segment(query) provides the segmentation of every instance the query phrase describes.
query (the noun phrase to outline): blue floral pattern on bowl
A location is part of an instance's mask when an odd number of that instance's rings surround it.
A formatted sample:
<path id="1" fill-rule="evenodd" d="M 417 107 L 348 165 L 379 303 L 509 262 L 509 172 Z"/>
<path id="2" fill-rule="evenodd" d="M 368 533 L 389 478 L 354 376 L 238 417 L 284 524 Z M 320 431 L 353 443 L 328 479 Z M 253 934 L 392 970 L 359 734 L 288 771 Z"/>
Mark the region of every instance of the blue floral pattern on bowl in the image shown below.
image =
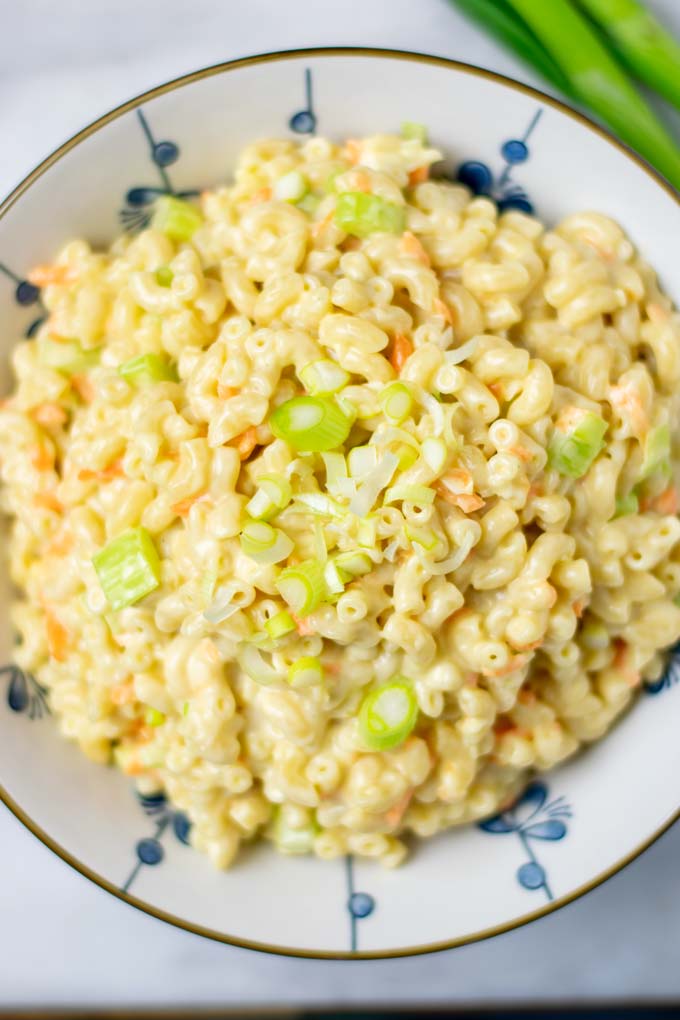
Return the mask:
<path id="1" fill-rule="evenodd" d="M 163 860 L 165 852 L 161 841 L 167 829 L 171 829 L 177 839 L 185 845 L 189 845 L 190 822 L 184 813 L 175 809 L 169 804 L 165 795 L 161 792 L 149 795 L 137 794 L 144 813 L 155 821 L 155 830 L 151 836 L 140 839 L 135 846 L 136 862 L 120 889 L 124 892 L 129 892 L 141 869 L 145 866 L 156 866 Z"/>
<path id="2" fill-rule="evenodd" d="M 457 180 L 467 186 L 476 195 L 490 197 L 496 202 L 500 211 L 516 210 L 527 213 L 534 213 L 533 205 L 523 188 L 512 180 L 514 168 L 526 162 L 531 154 L 527 142 L 540 121 L 543 111 L 540 107 L 534 115 L 521 138 L 510 139 L 501 144 L 500 152 L 504 162 L 504 166 L 496 179 L 488 165 L 480 161 L 470 160 L 461 164 L 457 171 Z"/>
<path id="3" fill-rule="evenodd" d="M 50 714 L 46 688 L 41 685 L 31 673 L 23 671 L 15 664 L 0 668 L 0 679 L 7 677 L 9 681 L 7 689 L 7 704 L 12 711 L 18 713 L 25 713 L 29 719 L 33 720 Z"/>
<path id="4" fill-rule="evenodd" d="M 43 304 L 40 288 L 26 279 L 20 276 L 4 264 L 0 262 L 0 274 L 9 280 L 14 285 L 14 299 L 17 304 L 23 307 L 35 307 L 39 312 L 38 317 L 33 317 L 25 330 L 24 335 L 27 339 L 33 337 L 47 316 L 47 310 Z"/>
<path id="5" fill-rule="evenodd" d="M 543 781 L 533 781 L 511 807 L 478 825 L 482 831 L 497 835 L 517 835 L 529 859 L 518 870 L 516 876 L 520 885 L 527 890 L 543 890 L 548 900 L 554 899 L 545 868 L 539 863 L 532 844 L 536 841 L 562 841 L 568 832 L 566 820 L 572 817 L 571 809 L 563 796 L 548 802 L 548 787 Z"/>

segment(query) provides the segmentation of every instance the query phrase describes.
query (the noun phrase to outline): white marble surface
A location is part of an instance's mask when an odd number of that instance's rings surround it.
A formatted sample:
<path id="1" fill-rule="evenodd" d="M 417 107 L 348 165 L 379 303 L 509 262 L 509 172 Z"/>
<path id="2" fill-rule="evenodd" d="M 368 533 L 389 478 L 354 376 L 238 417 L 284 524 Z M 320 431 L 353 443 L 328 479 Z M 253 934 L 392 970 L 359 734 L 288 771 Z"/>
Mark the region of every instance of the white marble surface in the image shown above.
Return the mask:
<path id="1" fill-rule="evenodd" d="M 433 956 L 400 961 L 341 963 L 288 960 L 220 946 L 174 929 L 128 907 L 87 882 L 44 848 L 5 810 L 0 807 L 0 1008 L 60 1005 L 208 1005 L 450 1002 L 459 1003 L 680 998 L 677 946 L 680 939 L 679 827 L 667 835 L 627 870 L 579 902 L 529 927 L 484 943 Z M 250 53 L 314 45 L 351 44 L 407 48 L 468 60 L 538 84 L 516 61 L 460 17 L 444 0 L 174 0 L 0 0 L 0 195 L 5 193 L 49 151 L 105 110 L 159 82 L 207 64 Z M 680 35 L 680 1 L 648 1 Z M 650 764 L 649 782 L 663 781 Z"/>

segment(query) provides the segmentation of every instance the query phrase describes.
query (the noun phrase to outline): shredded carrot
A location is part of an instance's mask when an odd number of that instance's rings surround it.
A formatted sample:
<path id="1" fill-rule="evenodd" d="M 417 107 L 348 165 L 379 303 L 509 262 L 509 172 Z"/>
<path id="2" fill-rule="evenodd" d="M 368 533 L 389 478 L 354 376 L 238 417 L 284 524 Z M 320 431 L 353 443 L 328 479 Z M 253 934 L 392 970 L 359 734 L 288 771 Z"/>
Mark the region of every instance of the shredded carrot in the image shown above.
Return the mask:
<path id="1" fill-rule="evenodd" d="M 505 666 L 497 670 L 483 670 L 483 675 L 496 678 L 505 676 L 521 668 L 526 665 L 527 659 L 526 655 L 518 655 L 511 658 Z"/>
<path id="2" fill-rule="evenodd" d="M 484 507 L 485 503 L 484 499 L 476 493 L 454 493 L 445 485 L 438 481 L 434 487 L 440 497 L 446 502 L 458 508 L 467 514 L 471 513 Z"/>
<path id="3" fill-rule="evenodd" d="M 44 471 L 51 470 L 54 466 L 54 454 L 43 445 L 40 445 L 34 449 L 35 451 L 31 458 L 31 463 L 34 468 L 39 471 Z"/>
<path id="4" fill-rule="evenodd" d="M 238 388 L 224 385 L 218 384 L 217 392 L 220 399 L 229 399 L 235 396 L 240 392 Z"/>
<path id="5" fill-rule="evenodd" d="M 429 256 L 426 251 L 421 242 L 411 231 L 405 231 L 398 245 L 404 254 L 416 259 L 429 267 L 431 264 Z"/>
<path id="6" fill-rule="evenodd" d="M 521 446 L 514 446 L 509 449 L 509 452 L 523 461 L 526 462 L 533 460 L 533 455 L 530 451 L 525 448 Z"/>
<path id="7" fill-rule="evenodd" d="M 170 506 L 172 512 L 181 517 L 187 517 L 191 509 L 196 503 L 205 499 L 207 494 L 204 492 L 195 494 Z"/>
<path id="8" fill-rule="evenodd" d="M 257 426 L 251 426 L 238 436 L 231 440 L 228 445 L 235 447 L 239 454 L 241 460 L 244 461 L 247 459 L 258 444 L 257 435 Z"/>
<path id="9" fill-rule="evenodd" d="M 658 513 L 665 515 L 676 515 L 680 507 L 680 500 L 678 491 L 674 485 L 671 485 L 658 496 L 654 499 L 643 505 L 643 509 L 651 509 Z"/>
<path id="10" fill-rule="evenodd" d="M 387 811 L 385 815 L 385 820 L 388 826 L 393 829 L 400 823 L 409 805 L 414 794 L 414 788 L 410 788 L 400 799 L 400 800 Z"/>
<path id="11" fill-rule="evenodd" d="M 116 685 L 111 688 L 109 692 L 110 701 L 115 705 L 120 706 L 130 703 L 136 700 L 136 696 L 132 682 L 129 678 L 124 682 Z"/>
<path id="12" fill-rule="evenodd" d="M 539 497 L 543 495 L 543 489 L 541 485 L 537 483 L 532 483 L 529 488 L 527 495 L 527 498 L 532 498 Z"/>
<path id="13" fill-rule="evenodd" d="M 502 382 L 491 382 L 486 384 L 488 388 L 498 400 L 502 401 L 504 398 L 504 387 Z"/>
<path id="14" fill-rule="evenodd" d="M 272 196 L 272 192 L 270 187 L 264 187 L 253 193 L 250 200 L 254 204 L 262 203 L 270 200 Z"/>
<path id="15" fill-rule="evenodd" d="M 325 215 L 323 219 L 312 224 L 310 230 L 312 237 L 317 238 L 333 220 L 334 216 L 334 210 L 332 210 Z"/>
<path id="16" fill-rule="evenodd" d="M 352 182 L 356 190 L 366 193 L 371 192 L 371 180 L 369 174 L 361 170 L 357 170 L 354 175 Z"/>
<path id="17" fill-rule="evenodd" d="M 53 402 L 45 402 L 34 408 L 31 413 L 37 423 L 46 428 L 55 427 L 59 427 L 65 424 L 68 419 L 68 414 L 66 410 L 58 404 Z"/>
<path id="18" fill-rule="evenodd" d="M 529 689 L 521 689 L 517 696 L 517 699 L 521 704 L 529 706 L 535 704 L 537 699 L 535 692 Z"/>
<path id="19" fill-rule="evenodd" d="M 582 616 L 585 610 L 587 603 L 585 599 L 578 599 L 572 603 L 572 608 L 574 613 L 579 620 Z"/>
<path id="20" fill-rule="evenodd" d="M 58 284 L 64 284 L 72 281 L 78 277 L 72 267 L 61 265 L 57 265 L 41 264 L 33 268 L 27 275 L 27 280 L 35 286 L 41 288 L 49 285 Z"/>
<path id="21" fill-rule="evenodd" d="M 473 490 L 473 478 L 470 472 L 464 468 L 454 468 L 449 471 L 441 478 L 436 487 L 443 489 L 451 493 L 458 494 L 465 493 L 470 494 Z"/>
<path id="22" fill-rule="evenodd" d="M 516 650 L 522 652 L 527 652 L 535 650 L 537 648 L 541 647 L 542 642 L 540 639 L 533 642 L 523 645 L 512 645 Z"/>
<path id="23" fill-rule="evenodd" d="M 136 759 L 134 761 L 130 761 L 123 770 L 126 775 L 134 777 L 141 775 L 146 771 L 145 767 Z"/>
<path id="24" fill-rule="evenodd" d="M 409 186 L 412 187 L 429 179 L 429 166 L 421 166 L 409 172 L 408 178 Z"/>
<path id="25" fill-rule="evenodd" d="M 315 634 L 315 630 L 311 623 L 309 623 L 307 619 L 298 617 L 295 613 L 291 613 L 292 618 L 295 622 L 297 631 L 300 636 L 311 636 Z"/>
<path id="26" fill-rule="evenodd" d="M 71 384 L 73 388 L 85 403 L 90 403 L 94 400 L 95 392 L 93 384 L 86 375 L 73 375 L 71 378 Z"/>
<path id="27" fill-rule="evenodd" d="M 62 531 L 48 544 L 45 550 L 47 555 L 62 556 L 66 555 L 72 549 L 74 542 L 73 536 L 68 532 Z"/>
<path id="28" fill-rule="evenodd" d="M 615 640 L 615 653 L 612 662 L 613 668 L 619 670 L 629 686 L 634 687 L 638 686 L 641 681 L 641 674 L 631 667 L 629 659 L 630 651 L 628 643 L 621 639 Z"/>
<path id="29" fill-rule="evenodd" d="M 349 162 L 355 165 L 361 161 L 362 151 L 362 145 L 360 141 L 353 139 L 347 139 L 345 146 L 345 150 Z"/>
<path id="30" fill-rule="evenodd" d="M 35 505 L 44 509 L 50 510 L 56 513 L 62 513 L 64 509 L 63 505 L 61 503 L 52 492 L 42 492 L 35 495 L 34 500 Z"/>
<path id="31" fill-rule="evenodd" d="M 453 325 L 453 317 L 452 312 L 448 305 L 444 301 L 437 297 L 434 302 L 434 312 L 442 317 L 451 325 Z"/>
<path id="32" fill-rule="evenodd" d="M 68 654 L 69 636 L 67 631 L 50 608 L 45 607 L 45 615 L 47 640 L 50 656 L 59 662 L 64 662 Z"/>
<path id="33" fill-rule="evenodd" d="M 389 361 L 398 376 L 401 372 L 406 362 L 414 351 L 414 346 L 410 339 L 403 334 L 397 333 L 394 337 L 391 348 Z"/>
<path id="34" fill-rule="evenodd" d="M 106 467 L 100 470 L 88 469 L 81 469 L 78 473 L 78 479 L 81 481 L 107 481 L 126 476 L 123 467 L 122 458 L 117 458 Z"/>
<path id="35" fill-rule="evenodd" d="M 628 419 L 636 435 L 641 437 L 649 428 L 649 420 L 642 403 L 639 392 L 632 382 L 609 387 L 609 399 L 613 407 L 624 417 Z"/>

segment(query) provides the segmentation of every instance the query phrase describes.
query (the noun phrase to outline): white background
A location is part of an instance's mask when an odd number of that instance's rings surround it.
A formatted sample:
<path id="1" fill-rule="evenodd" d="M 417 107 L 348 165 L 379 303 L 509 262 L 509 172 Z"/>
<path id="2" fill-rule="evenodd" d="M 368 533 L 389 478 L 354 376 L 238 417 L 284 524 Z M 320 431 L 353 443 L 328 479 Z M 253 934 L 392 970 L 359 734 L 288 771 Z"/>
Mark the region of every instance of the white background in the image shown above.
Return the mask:
<path id="1" fill-rule="evenodd" d="M 626 871 L 579 902 L 527 928 L 486 942 L 434 956 L 399 961 L 343 963 L 288 960 L 218 945 L 174 929 L 130 908 L 87 882 L 43 847 L 0 805 L 0 1008 L 23 1005 L 185 1005 L 399 1003 L 437 1002 L 464 1003 L 527 1001 L 680 999 L 680 972 L 677 947 L 680 942 L 680 827 L 671 832 Z M 0 0 L 0 197 L 61 141 L 114 105 L 162 81 L 204 65 L 256 52 L 319 45 L 363 45 L 414 49 L 473 62 L 540 85 L 522 66 L 459 16 L 444 0 Z M 679 35 L 680 0 L 646 0 Z M 650 761 L 649 783 L 663 782 Z"/>

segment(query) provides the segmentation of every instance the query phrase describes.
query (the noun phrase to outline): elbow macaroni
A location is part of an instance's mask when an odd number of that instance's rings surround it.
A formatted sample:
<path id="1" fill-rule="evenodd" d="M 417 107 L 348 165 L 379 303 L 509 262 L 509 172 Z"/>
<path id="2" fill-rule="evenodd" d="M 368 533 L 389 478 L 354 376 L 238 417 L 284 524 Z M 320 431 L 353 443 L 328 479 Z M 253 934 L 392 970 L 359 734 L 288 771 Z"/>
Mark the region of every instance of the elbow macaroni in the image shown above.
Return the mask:
<path id="1" fill-rule="evenodd" d="M 287 850 L 286 827 L 300 847 L 327 860 L 349 852 L 398 865 L 408 832 L 423 837 L 503 808 L 534 770 L 547 769 L 606 732 L 644 679 L 661 675 L 664 651 L 680 637 L 680 522 L 677 517 L 680 318 L 619 226 L 600 213 L 574 213 L 553 230 L 426 172 L 440 154 L 415 140 L 378 136 L 340 146 L 322 139 L 256 142 L 243 153 L 232 185 L 202 195 L 203 225 L 182 244 L 153 229 L 118 239 L 108 252 L 96 253 L 82 240 L 64 246 L 43 296 L 49 315 L 34 342 L 17 347 L 13 359 L 17 387 L 0 408 L 0 506 L 12 518 L 11 573 L 23 594 L 12 609 L 17 663 L 44 683 L 62 732 L 97 762 L 112 760 L 145 791 L 162 789 L 190 817 L 192 842 L 222 868 L 232 863 L 242 841 L 265 835 Z M 339 399 L 354 421 L 345 446 L 395 454 L 400 466 L 365 514 L 346 509 L 362 482 L 349 473 L 331 490 L 329 462 L 273 436 L 268 419 L 275 408 L 301 393 L 305 366 L 329 358 L 350 375 Z M 290 563 L 359 552 L 369 564 L 268 646 L 266 624 L 286 607 L 276 587 L 282 563 L 259 563 L 245 554 L 238 539 L 260 476 L 285 477 L 294 495 L 274 521 L 293 541 Z M 146 527 L 160 556 L 160 585 L 139 603 L 112 613 L 91 562 L 94 554 L 122 531 Z M 389 751 L 366 746 L 357 717 L 366 690 L 397 675 L 410 679 L 419 716 L 411 736 Z M 548 455 L 555 424 L 564 411 L 591 411 L 608 423 L 603 449 L 580 479 L 559 474 Z M 365 192 L 404 210 L 405 232 L 352 237 L 333 219 L 337 196 L 347 191 Z M 117 373 L 119 365 L 142 354 L 172 359 L 178 379 L 137 386 Z M 40 345 L 69 337 L 99 362 L 73 375 L 45 364 Z M 402 420 L 387 420 L 380 394 L 398 378 L 412 398 Z M 271 197 L 277 180 L 292 171 L 302 173 L 310 192 L 297 204 Z M 306 687 L 288 684 L 290 666 L 304 657 L 320 663 L 324 680 Z M 646 440 L 658 427 L 669 429 L 672 448 L 650 465 Z M 323 499 L 331 493 L 337 509 L 316 516 L 294 501 L 301 492 Z M 279 680 L 258 682 L 242 655 L 248 646 Z M 405 490 L 384 500 L 387 484 Z"/>

